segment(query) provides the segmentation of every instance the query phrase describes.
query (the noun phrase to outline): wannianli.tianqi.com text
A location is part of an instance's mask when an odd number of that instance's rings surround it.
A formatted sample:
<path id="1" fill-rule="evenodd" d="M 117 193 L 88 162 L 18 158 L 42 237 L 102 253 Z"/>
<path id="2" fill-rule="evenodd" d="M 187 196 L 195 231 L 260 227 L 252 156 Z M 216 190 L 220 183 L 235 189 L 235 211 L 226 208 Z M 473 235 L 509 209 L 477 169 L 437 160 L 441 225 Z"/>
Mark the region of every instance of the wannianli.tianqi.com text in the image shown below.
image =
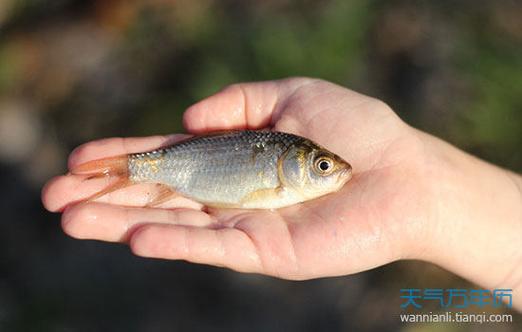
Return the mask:
<path id="1" fill-rule="evenodd" d="M 474 313 L 454 312 L 449 311 L 441 313 L 432 313 L 434 312 L 424 313 L 400 314 L 400 321 L 404 323 L 475 323 L 511 323 L 513 320 L 512 314 L 491 314 L 483 312 L 481 313 Z"/>

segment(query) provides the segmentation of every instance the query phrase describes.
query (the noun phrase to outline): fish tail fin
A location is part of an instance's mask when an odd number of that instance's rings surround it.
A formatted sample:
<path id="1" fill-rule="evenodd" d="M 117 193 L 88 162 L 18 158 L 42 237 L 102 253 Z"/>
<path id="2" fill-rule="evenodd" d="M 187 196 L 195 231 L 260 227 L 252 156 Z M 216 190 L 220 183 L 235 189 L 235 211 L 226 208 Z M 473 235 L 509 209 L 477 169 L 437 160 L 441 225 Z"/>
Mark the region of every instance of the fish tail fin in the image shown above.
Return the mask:
<path id="1" fill-rule="evenodd" d="M 71 169 L 71 173 L 75 175 L 86 175 L 94 177 L 115 176 L 128 177 L 128 155 L 123 155 L 121 156 L 111 157 L 89 161 L 76 166 Z"/>
<path id="2" fill-rule="evenodd" d="M 87 201 L 92 201 L 116 190 L 124 188 L 133 184 L 133 182 L 129 179 L 128 164 L 128 156 L 123 154 L 122 156 L 110 157 L 86 162 L 72 168 L 70 173 L 74 175 L 86 175 L 88 179 L 116 176 L 119 179 L 107 187 L 97 192 L 85 199 Z"/>
<path id="3" fill-rule="evenodd" d="M 115 191 L 129 186 L 133 184 L 128 178 L 119 178 L 117 181 L 111 184 L 105 188 L 97 192 L 85 199 L 85 201 L 89 202 Z"/>

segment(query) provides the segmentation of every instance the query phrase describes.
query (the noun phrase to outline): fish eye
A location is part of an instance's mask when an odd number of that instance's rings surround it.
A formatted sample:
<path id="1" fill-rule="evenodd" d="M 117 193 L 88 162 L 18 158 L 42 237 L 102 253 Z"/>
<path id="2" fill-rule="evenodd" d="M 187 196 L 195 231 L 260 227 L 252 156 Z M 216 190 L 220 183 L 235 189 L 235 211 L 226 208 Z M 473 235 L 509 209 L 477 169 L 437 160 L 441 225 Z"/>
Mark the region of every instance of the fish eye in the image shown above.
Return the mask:
<path id="1" fill-rule="evenodd" d="M 317 173 L 321 175 L 328 175 L 333 169 L 333 162 L 334 161 L 329 158 L 325 157 L 321 157 L 315 160 L 314 167 Z"/>
<path id="2" fill-rule="evenodd" d="M 322 170 L 320 171 L 327 171 L 330 167 L 330 162 L 325 160 L 322 161 L 318 164 L 319 168 L 320 169 Z"/>

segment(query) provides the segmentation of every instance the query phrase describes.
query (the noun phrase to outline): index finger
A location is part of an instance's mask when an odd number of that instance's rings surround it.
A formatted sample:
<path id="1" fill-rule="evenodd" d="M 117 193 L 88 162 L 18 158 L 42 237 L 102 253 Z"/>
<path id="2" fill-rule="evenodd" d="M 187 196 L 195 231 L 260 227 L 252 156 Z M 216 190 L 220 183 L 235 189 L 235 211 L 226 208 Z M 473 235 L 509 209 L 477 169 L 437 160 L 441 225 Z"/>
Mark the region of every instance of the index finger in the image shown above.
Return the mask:
<path id="1" fill-rule="evenodd" d="M 183 123 L 187 131 L 197 134 L 217 130 L 244 129 L 258 129 L 268 126 L 273 122 L 280 110 L 284 108 L 285 100 L 296 90 L 300 87 L 315 80 L 307 78 L 292 78 L 282 80 L 248 83 L 241 83 L 230 85 L 217 93 L 189 107 L 184 114 Z"/>

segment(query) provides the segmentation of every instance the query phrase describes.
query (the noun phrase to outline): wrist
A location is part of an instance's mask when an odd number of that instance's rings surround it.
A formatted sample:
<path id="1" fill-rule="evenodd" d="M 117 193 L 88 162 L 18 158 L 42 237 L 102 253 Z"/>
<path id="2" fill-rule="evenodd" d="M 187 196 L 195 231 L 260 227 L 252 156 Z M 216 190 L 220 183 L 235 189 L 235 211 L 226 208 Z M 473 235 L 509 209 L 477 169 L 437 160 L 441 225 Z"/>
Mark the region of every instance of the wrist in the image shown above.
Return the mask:
<path id="1" fill-rule="evenodd" d="M 434 263 L 486 288 L 510 288 L 514 290 L 522 287 L 522 180 L 520 176 L 490 164 L 472 156 L 432 136 L 420 133 L 425 144 L 427 153 L 426 162 L 427 176 L 431 176 L 434 210 L 436 215 L 432 222 L 425 251 L 420 258 Z M 513 297 L 514 305 L 520 308 L 522 304 L 522 297 Z"/>

